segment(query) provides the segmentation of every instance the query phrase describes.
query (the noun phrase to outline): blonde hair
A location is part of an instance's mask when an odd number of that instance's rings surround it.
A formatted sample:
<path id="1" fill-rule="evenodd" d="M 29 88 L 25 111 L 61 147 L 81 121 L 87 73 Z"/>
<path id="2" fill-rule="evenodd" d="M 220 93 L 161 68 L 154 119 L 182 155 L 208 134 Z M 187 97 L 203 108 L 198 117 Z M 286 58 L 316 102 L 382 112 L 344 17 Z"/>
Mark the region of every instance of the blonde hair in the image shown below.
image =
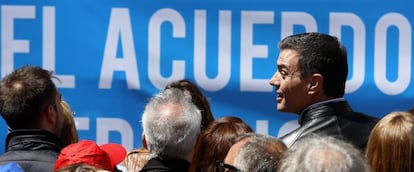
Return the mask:
<path id="1" fill-rule="evenodd" d="M 128 170 L 129 171 L 140 171 L 148 161 L 149 159 L 150 154 L 149 150 L 148 150 L 144 148 L 139 148 L 137 149 L 132 151 L 128 153 L 124 161 L 123 160 L 123 164 Z"/>
<path id="2" fill-rule="evenodd" d="M 74 115 L 68 103 L 62 100 L 61 103 L 60 103 L 63 109 L 64 118 L 65 118 L 61 136 L 62 136 L 62 143 L 66 146 L 70 144 L 78 142 L 78 135 L 73 115 Z"/>
<path id="3" fill-rule="evenodd" d="M 414 118 L 413 114 L 406 112 L 401 111 L 397 111 L 389 114 L 384 117 L 376 124 L 371 133 L 369 139 L 366 151 L 366 157 L 368 162 L 371 166 L 372 171 L 375 172 L 398 171 L 399 172 L 410 172 L 414 170 L 413 144 L 414 124 Z"/>

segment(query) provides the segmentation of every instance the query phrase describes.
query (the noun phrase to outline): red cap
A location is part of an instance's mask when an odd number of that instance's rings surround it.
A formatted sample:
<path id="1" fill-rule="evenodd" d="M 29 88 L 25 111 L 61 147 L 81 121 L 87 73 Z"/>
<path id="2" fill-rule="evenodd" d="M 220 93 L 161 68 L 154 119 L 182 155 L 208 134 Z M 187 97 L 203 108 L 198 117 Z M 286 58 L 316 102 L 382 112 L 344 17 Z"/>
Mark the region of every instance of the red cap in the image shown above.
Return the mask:
<path id="1" fill-rule="evenodd" d="M 83 140 L 76 143 L 71 144 L 66 147 L 62 149 L 55 164 L 54 169 L 55 171 L 61 168 L 67 167 L 67 166 L 75 164 L 84 163 L 104 170 L 113 171 L 115 168 L 115 166 L 124 160 L 126 156 L 126 152 L 125 148 L 121 145 L 112 143 L 99 146 L 94 142 L 89 140 Z"/>

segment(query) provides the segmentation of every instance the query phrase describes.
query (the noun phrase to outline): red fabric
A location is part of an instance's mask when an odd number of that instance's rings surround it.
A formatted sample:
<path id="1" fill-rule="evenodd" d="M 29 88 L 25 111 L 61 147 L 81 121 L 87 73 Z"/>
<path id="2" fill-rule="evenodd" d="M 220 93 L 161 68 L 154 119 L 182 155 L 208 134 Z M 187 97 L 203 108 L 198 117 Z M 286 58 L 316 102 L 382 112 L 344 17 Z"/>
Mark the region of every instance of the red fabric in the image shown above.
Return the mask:
<path id="1" fill-rule="evenodd" d="M 76 164 L 83 163 L 102 169 L 110 171 L 113 171 L 116 165 L 122 161 L 123 161 L 126 155 L 126 150 L 122 145 L 110 143 L 111 144 L 106 144 L 99 146 L 94 142 L 89 140 L 81 140 L 83 141 L 69 145 L 61 150 L 61 152 L 55 164 L 54 170 L 66 167 L 70 165 Z"/>

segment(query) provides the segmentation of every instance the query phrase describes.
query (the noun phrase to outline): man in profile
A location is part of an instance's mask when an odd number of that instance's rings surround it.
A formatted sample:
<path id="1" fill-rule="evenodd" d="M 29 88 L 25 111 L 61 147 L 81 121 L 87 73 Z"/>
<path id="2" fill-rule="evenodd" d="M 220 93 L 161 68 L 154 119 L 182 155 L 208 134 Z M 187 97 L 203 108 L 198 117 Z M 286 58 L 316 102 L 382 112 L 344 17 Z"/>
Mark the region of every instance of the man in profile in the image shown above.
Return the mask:
<path id="1" fill-rule="evenodd" d="M 339 42 L 337 38 L 326 34 L 313 32 L 315 33 L 305 33 L 288 36 L 279 43 L 280 53 L 277 62 L 277 70 L 270 80 L 270 84 L 275 87 L 277 95 L 276 99 L 278 111 L 295 113 L 299 115 L 299 123 L 300 127 L 281 138 L 286 145 L 290 147 L 299 139 L 311 133 L 338 136 L 350 142 L 361 150 L 365 149 L 370 132 L 378 120 L 375 118 L 354 111 L 343 97 L 345 90 L 345 85 L 348 72 L 347 55 L 345 47 Z"/>
<path id="2" fill-rule="evenodd" d="M 12 162 L 16 162 L 27 172 L 53 171 L 54 164 L 62 148 L 61 138 L 64 121 L 63 110 L 61 104 L 61 96 L 52 80 L 52 72 L 43 69 L 39 67 L 25 66 L 14 71 L 3 78 L 0 84 L 0 113 L 7 124 L 9 128 L 10 132 L 7 136 L 6 141 L 6 150 L 4 154 L 0 156 L 0 164 Z"/>

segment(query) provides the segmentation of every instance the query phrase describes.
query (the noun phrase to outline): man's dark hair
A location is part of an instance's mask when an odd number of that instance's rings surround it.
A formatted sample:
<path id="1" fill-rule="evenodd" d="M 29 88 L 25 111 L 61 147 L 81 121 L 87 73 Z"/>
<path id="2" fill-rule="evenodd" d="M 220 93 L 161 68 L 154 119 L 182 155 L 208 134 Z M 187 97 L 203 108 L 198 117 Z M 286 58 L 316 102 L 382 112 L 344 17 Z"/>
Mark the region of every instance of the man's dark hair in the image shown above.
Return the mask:
<path id="1" fill-rule="evenodd" d="M 45 70 L 39 67 L 25 66 L 14 71 L 5 77 L 3 79 L 0 84 L 0 113 L 8 125 L 12 129 L 30 129 L 39 127 L 39 114 L 46 109 L 49 105 L 53 105 L 56 109 L 56 98 L 57 90 L 55 85 L 52 80 L 52 76 L 53 72 Z"/>
<path id="2" fill-rule="evenodd" d="M 322 75 L 324 80 L 324 85 L 323 85 L 325 96 L 336 97 L 343 97 L 345 89 L 345 85 L 348 72 L 347 55 L 346 48 L 339 42 L 337 38 L 326 34 L 313 32 L 309 33 L 305 33 L 288 36 L 279 43 L 279 47 L 281 50 L 286 49 L 291 49 L 296 51 L 300 55 L 299 60 L 299 66 L 301 71 L 301 76 L 304 77 L 313 74 L 318 73 Z"/>

